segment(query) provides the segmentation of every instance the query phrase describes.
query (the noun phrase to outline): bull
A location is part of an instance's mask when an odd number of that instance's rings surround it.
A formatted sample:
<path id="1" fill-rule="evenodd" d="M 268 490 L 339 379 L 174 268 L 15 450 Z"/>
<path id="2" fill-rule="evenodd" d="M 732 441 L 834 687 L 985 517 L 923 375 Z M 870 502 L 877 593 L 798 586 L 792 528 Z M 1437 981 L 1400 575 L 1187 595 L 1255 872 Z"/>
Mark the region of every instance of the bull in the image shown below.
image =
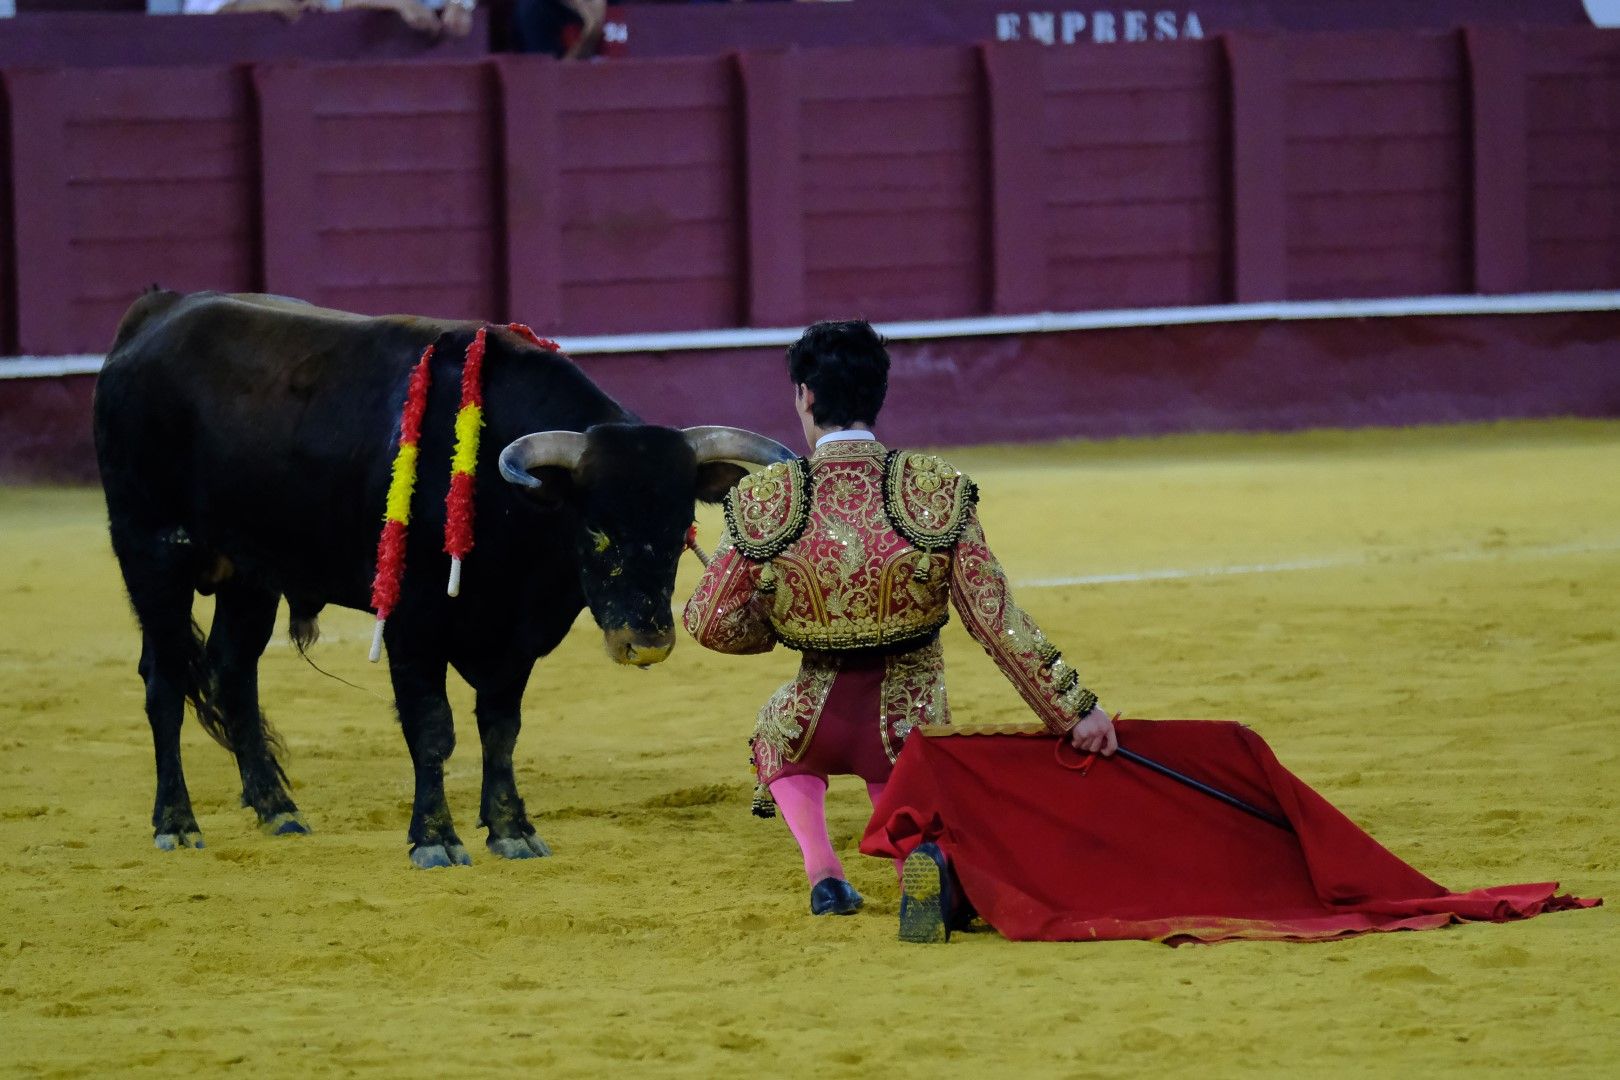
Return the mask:
<path id="1" fill-rule="evenodd" d="M 446 596 L 443 530 L 461 359 L 479 324 L 397 316 L 370 318 L 259 294 L 153 292 L 138 299 L 121 322 L 94 394 L 94 435 L 113 548 L 143 638 L 139 666 L 156 757 L 155 844 L 164 850 L 203 846 L 182 768 L 179 738 L 187 700 L 207 732 L 236 756 L 243 801 L 269 834 L 307 833 L 279 758 L 280 745 L 260 706 L 257 669 L 285 597 L 293 641 L 302 651 L 316 636 L 316 617 L 326 604 L 368 610 L 382 515 L 410 370 L 428 345 L 434 348 L 403 583 L 384 635 L 397 717 L 414 766 L 415 792 L 408 832 L 411 862 L 421 868 L 471 863 L 446 802 L 442 774 L 456 742 L 445 680 L 451 667 L 474 689 L 483 765 L 480 816 L 491 852 L 512 859 L 550 854 L 528 819 L 512 770 L 522 697 L 533 666 L 559 644 L 582 609 L 589 607 L 614 662 L 643 666 L 662 661 L 674 646 L 671 594 L 695 501 L 717 502 L 746 468 L 792 456 L 779 443 L 736 428 L 677 429 L 640 422 L 564 357 L 505 330 L 489 330 L 483 364 L 484 424 L 475 483 L 478 538 L 458 597 Z M 214 595 L 214 619 L 205 638 L 191 615 L 195 594 Z"/>

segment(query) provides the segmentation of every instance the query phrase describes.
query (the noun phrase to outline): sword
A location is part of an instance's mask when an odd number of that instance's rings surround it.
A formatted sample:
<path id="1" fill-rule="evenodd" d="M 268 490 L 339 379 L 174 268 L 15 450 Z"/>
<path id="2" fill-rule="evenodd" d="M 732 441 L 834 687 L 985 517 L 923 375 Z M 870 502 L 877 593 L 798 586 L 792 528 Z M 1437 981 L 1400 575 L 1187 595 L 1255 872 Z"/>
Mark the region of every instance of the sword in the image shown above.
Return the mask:
<path id="1" fill-rule="evenodd" d="M 1293 833 L 1293 826 L 1285 819 L 1253 805 L 1230 793 L 1180 772 L 1162 763 L 1118 745 L 1113 755 L 1141 766 L 1278 828 Z M 919 728 L 926 736 L 972 735 L 977 734 L 1049 734 L 1044 725 L 1023 722 L 993 725 L 979 725 L 959 727 Z M 1059 766 L 1086 775 L 1099 756 L 1099 752 L 1091 752 L 1076 766 L 1063 764 L 1060 756 L 1067 739 L 1059 738 L 1056 748 Z"/>
<path id="2" fill-rule="evenodd" d="M 1161 763 L 1118 745 L 1115 755 L 1137 764 L 1283 830 L 1293 832 L 1291 824 L 1285 819 L 1272 814 L 1220 789 L 1179 772 Z"/>

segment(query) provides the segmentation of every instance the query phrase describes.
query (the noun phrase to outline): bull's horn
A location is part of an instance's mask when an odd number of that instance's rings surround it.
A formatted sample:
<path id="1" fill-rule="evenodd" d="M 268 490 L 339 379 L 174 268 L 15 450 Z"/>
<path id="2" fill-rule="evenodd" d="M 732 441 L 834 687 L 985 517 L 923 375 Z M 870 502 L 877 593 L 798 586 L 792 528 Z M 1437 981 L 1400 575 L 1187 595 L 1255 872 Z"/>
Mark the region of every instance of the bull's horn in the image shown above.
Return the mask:
<path id="1" fill-rule="evenodd" d="M 740 428 L 724 426 L 698 426 L 684 429 L 683 434 L 694 452 L 699 464 L 720 460 L 765 465 L 793 459 L 796 455 L 783 444 L 762 435 Z"/>
<path id="2" fill-rule="evenodd" d="M 499 469 L 504 479 L 514 484 L 532 489 L 541 487 L 541 482 L 530 474 L 532 469 L 550 466 L 562 467 L 571 470 L 577 466 L 586 447 L 587 438 L 582 432 L 561 430 L 532 433 L 517 439 L 502 450 L 499 459 Z"/>

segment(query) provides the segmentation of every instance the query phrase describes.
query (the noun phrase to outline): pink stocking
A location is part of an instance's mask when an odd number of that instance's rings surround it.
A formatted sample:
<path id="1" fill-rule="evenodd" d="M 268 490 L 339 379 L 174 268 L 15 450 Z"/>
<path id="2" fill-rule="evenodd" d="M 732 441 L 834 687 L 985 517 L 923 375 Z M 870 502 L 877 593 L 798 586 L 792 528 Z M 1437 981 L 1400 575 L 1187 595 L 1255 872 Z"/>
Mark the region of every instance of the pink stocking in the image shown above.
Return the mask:
<path id="1" fill-rule="evenodd" d="M 886 782 L 868 782 L 867 787 L 870 799 L 875 807 L 886 787 Z M 896 859 L 894 863 L 897 875 L 903 882 L 903 859 Z"/>
<path id="2" fill-rule="evenodd" d="M 770 785 L 771 794 L 802 852 L 806 874 L 812 885 L 828 877 L 844 879 L 843 868 L 831 844 L 827 829 L 824 804 L 827 785 L 825 778 L 806 774 L 798 774 L 780 778 Z"/>

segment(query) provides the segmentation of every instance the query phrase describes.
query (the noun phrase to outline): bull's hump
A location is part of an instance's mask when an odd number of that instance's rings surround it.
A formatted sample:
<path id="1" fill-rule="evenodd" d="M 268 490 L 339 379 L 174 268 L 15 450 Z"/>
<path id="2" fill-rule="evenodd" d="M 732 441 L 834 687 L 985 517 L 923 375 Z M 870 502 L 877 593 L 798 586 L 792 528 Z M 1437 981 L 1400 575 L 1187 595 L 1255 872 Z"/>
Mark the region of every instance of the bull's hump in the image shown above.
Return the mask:
<path id="1" fill-rule="evenodd" d="M 239 308 L 244 307 L 308 322 L 337 324 L 349 329 L 360 324 L 399 326 L 433 335 L 456 329 L 475 329 L 480 323 L 402 314 L 372 316 L 323 307 L 293 298 L 271 294 L 240 293 L 236 294 L 218 294 L 210 299 L 215 302 Z"/>

